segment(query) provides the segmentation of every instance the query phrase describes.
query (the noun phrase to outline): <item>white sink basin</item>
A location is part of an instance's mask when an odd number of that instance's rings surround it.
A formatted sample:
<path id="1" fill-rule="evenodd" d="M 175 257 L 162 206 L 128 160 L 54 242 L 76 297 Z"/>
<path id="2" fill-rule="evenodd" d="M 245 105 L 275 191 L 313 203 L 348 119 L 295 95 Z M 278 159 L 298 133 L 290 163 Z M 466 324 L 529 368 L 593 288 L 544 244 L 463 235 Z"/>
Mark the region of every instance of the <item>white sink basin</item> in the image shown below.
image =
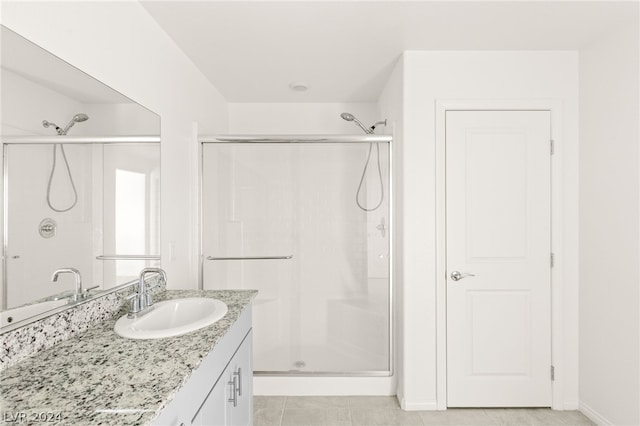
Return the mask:
<path id="1" fill-rule="evenodd" d="M 151 311 L 137 318 L 129 319 L 126 315 L 117 320 L 114 330 L 120 336 L 132 339 L 156 339 L 176 336 L 184 334 L 209 326 L 222 318 L 228 311 L 226 304 L 220 300 L 209 298 L 183 298 L 163 301 L 154 304 Z"/>

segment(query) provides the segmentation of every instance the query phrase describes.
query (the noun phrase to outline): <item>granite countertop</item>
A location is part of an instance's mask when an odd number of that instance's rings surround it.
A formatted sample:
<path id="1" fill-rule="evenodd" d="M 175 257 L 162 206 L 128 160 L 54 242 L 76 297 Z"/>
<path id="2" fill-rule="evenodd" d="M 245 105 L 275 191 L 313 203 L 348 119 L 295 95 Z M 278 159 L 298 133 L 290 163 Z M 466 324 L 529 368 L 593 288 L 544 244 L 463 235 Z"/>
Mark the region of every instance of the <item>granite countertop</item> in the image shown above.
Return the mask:
<path id="1" fill-rule="evenodd" d="M 229 310 L 222 319 L 210 326 L 181 336 L 154 340 L 132 340 L 119 337 L 113 330 L 115 322 L 125 310 L 80 335 L 64 341 L 0 372 L 0 422 L 24 424 L 139 425 L 150 424 L 186 382 L 204 358 L 217 344 L 257 294 L 256 290 L 215 290 L 209 291 L 169 290 L 155 297 L 155 301 L 186 297 L 211 297 L 225 301 Z"/>

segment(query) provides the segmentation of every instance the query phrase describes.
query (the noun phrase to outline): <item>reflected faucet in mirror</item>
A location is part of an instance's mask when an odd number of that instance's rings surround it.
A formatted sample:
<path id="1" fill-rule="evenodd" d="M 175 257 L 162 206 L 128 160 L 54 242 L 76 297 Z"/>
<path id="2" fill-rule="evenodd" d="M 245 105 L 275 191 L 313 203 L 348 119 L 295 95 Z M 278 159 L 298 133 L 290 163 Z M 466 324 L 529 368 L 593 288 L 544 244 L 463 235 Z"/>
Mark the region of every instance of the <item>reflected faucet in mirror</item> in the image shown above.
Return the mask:
<path id="1" fill-rule="evenodd" d="M 75 268 L 62 268 L 55 271 L 52 276 L 52 282 L 57 282 L 60 274 L 67 273 L 73 274 L 75 279 L 75 293 L 70 297 L 70 301 L 76 301 L 81 299 L 83 293 L 82 288 L 82 281 L 80 271 Z"/>
<path id="2" fill-rule="evenodd" d="M 81 275 L 79 270 L 75 268 L 62 268 L 55 271 L 52 276 L 52 280 L 54 283 L 58 281 L 58 276 L 64 273 L 69 273 L 74 275 L 75 281 L 75 292 L 68 297 L 70 303 L 80 301 L 88 296 L 90 290 L 100 287 L 96 286 L 90 288 L 83 291 L 82 286 L 82 280 Z"/>

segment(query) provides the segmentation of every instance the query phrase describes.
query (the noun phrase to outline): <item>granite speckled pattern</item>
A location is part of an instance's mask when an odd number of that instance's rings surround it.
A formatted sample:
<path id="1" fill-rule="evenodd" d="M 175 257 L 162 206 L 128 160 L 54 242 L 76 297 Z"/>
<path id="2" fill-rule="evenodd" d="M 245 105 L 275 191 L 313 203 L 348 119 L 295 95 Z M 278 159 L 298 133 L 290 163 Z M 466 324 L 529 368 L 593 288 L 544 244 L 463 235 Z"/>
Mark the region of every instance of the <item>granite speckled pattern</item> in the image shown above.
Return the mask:
<path id="1" fill-rule="evenodd" d="M 27 325 L 3 334 L 0 338 L 2 348 L 0 354 L 0 370 L 7 368 L 33 355 L 42 350 L 48 349 L 65 340 L 73 337 L 87 330 L 96 324 L 110 318 L 121 310 L 124 298 L 134 291 L 133 287 L 129 287 L 70 307 L 66 310 L 54 314 Z M 151 294 L 158 294 L 166 290 L 166 284 L 159 275 L 155 275 L 144 280 L 149 287 L 159 284 L 155 289 L 151 290 Z"/>
<path id="2" fill-rule="evenodd" d="M 150 425 L 185 383 L 204 358 L 222 338 L 257 294 L 256 290 L 214 290 L 210 291 L 174 290 L 163 293 L 157 300 L 187 297 L 212 297 L 224 301 L 229 309 L 225 317 L 210 326 L 182 336 L 155 340 L 133 340 L 122 338 L 115 334 L 113 327 L 119 315 L 96 325 L 87 331 L 4 370 L 0 376 L 0 405 L 2 409 L 2 422 L 7 424 L 7 419 L 24 412 L 29 419 L 39 412 L 61 414 L 62 421 L 52 424 L 105 425 Z"/>

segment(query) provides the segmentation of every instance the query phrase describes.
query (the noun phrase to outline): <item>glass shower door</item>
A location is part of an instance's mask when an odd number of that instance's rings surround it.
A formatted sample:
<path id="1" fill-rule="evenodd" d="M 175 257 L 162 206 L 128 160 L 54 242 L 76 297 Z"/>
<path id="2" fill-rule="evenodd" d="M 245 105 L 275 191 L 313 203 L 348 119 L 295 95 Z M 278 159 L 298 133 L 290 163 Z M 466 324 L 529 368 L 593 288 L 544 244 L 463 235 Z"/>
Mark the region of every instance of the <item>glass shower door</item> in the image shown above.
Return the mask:
<path id="1" fill-rule="evenodd" d="M 293 374 L 327 373 L 348 374 L 389 373 L 390 366 L 389 208 L 388 142 L 370 146 L 366 143 L 302 143 L 288 144 L 266 143 L 203 143 L 203 281 L 205 289 L 250 288 L 260 290 L 254 305 L 254 371 Z M 359 194 L 360 207 L 355 201 L 370 147 L 371 157 Z M 376 155 L 379 148 L 380 170 Z"/>

